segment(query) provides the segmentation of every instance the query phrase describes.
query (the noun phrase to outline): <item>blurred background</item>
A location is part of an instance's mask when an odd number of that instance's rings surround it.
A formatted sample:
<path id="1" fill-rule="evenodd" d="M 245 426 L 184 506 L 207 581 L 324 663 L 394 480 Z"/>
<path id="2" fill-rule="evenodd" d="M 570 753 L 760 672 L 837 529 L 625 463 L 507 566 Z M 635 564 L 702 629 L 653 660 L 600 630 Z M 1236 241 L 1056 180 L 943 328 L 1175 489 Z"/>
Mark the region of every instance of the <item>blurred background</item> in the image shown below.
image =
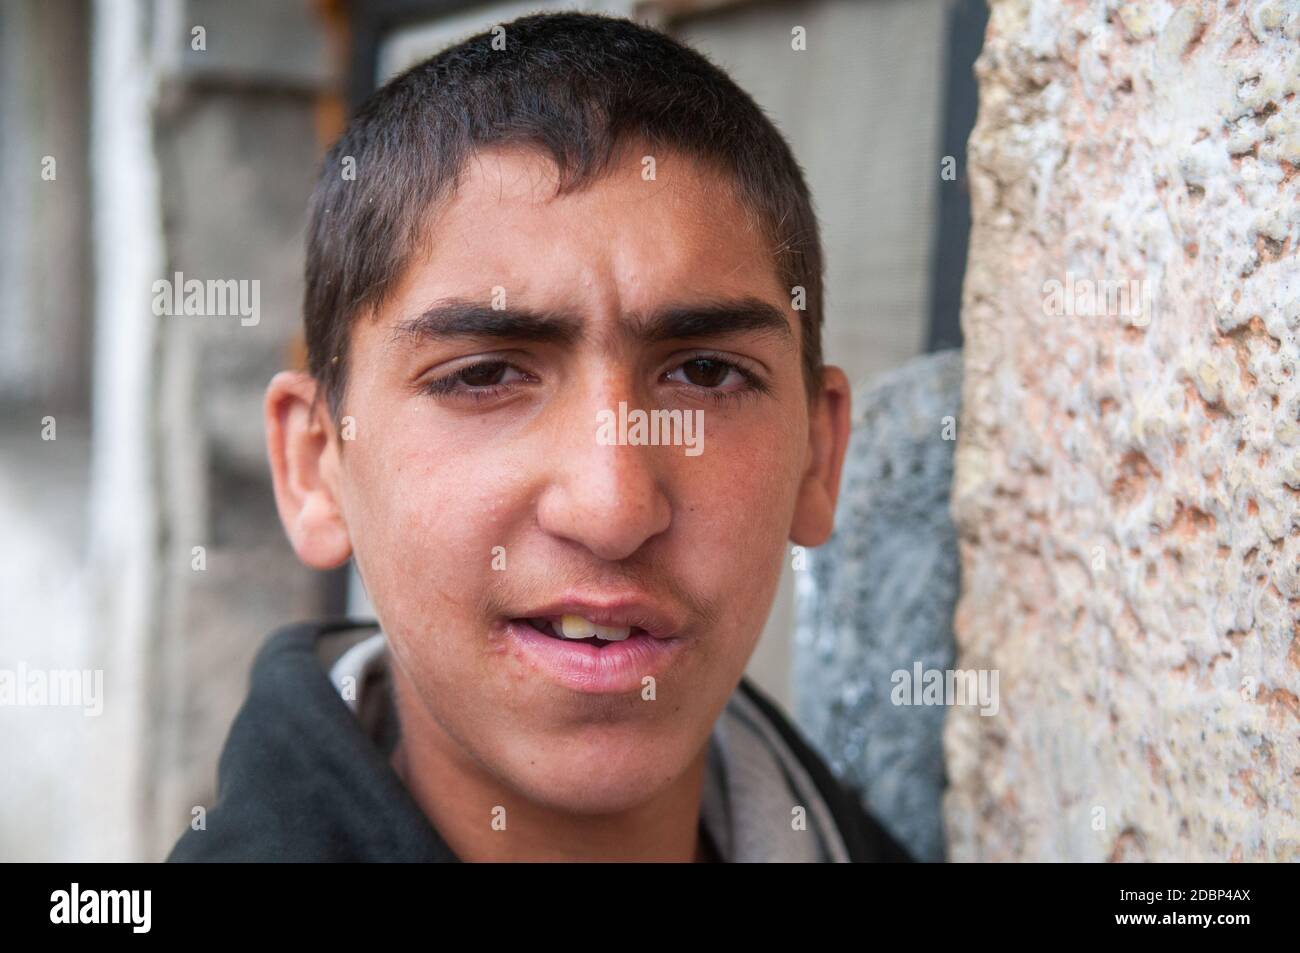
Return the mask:
<path id="1" fill-rule="evenodd" d="M 988 15 L 972 0 L 614 0 L 564 4 L 374 0 L 4 0 L 0 5 L 0 486 L 0 576 L 5 606 L 0 668 L 103 669 L 105 706 L 97 718 L 76 709 L 5 707 L 0 717 L 0 860 L 154 860 L 166 853 L 198 804 L 211 804 L 219 748 L 245 692 L 250 661 L 271 629 L 294 620 L 366 610 L 365 596 L 349 571 L 318 574 L 297 564 L 276 517 L 265 460 L 260 404 L 273 372 L 302 362 L 300 307 L 305 205 L 320 158 L 359 101 L 388 76 L 471 34 L 535 9 L 586 9 L 631 16 L 687 41 L 709 55 L 763 106 L 791 143 L 812 187 L 828 264 L 825 352 L 861 388 L 924 353 L 960 347 L 959 308 L 970 218 L 963 149 L 976 113 L 975 61 Z M 154 315 L 152 282 L 174 275 L 260 280 L 262 317 L 254 326 L 229 318 Z M 796 588 L 790 567 L 749 675 L 790 711 L 823 705 L 796 665 Z M 928 853 L 938 852 L 937 788 L 931 790 Z M 791 24 L 807 28 L 808 50 L 791 50 Z M 929 727 L 935 773 L 939 711 Z"/>

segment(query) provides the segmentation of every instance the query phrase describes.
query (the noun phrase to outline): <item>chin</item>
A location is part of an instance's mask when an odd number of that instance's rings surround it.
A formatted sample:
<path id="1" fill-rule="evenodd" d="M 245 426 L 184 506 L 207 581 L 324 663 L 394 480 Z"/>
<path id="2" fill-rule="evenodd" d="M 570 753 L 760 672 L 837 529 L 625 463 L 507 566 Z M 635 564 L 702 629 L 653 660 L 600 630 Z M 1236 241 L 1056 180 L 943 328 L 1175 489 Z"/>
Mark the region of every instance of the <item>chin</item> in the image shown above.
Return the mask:
<path id="1" fill-rule="evenodd" d="M 672 746 L 632 745 L 624 741 L 536 759 L 532 765 L 525 758 L 510 780 L 511 786 L 530 799 L 549 808 L 570 813 L 595 815 L 616 813 L 633 808 L 651 799 L 689 767 L 691 755 L 680 753 Z"/>

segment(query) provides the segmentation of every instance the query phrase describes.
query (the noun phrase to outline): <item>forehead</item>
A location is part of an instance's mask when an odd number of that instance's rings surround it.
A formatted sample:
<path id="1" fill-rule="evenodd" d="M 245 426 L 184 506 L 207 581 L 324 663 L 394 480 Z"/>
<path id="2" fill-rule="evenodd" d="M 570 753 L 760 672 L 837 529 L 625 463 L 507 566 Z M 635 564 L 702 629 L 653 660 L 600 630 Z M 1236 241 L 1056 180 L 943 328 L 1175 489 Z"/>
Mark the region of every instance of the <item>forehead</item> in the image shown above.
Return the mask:
<path id="1" fill-rule="evenodd" d="M 410 263 L 393 296 L 398 303 L 453 297 L 488 300 L 495 294 L 533 305 L 562 303 L 590 313 L 651 312 L 665 300 L 756 296 L 789 307 L 789 292 L 781 286 L 773 252 L 759 224 L 745 213 L 725 175 L 674 153 L 631 144 L 620 148 L 606 175 L 569 194 L 555 195 L 558 170 L 547 154 L 525 147 L 499 147 L 479 151 L 468 160 L 455 193 L 431 214 L 427 248 Z"/>

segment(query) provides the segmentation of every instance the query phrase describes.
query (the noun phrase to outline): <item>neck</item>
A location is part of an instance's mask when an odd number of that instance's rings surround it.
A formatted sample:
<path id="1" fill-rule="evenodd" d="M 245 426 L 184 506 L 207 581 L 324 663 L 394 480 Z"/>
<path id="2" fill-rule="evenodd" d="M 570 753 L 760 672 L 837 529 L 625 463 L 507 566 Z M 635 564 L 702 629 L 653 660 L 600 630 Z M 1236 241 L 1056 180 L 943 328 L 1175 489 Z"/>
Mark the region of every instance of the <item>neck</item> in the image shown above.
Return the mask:
<path id="1" fill-rule="evenodd" d="M 574 814 L 531 799 L 488 772 L 445 732 L 405 683 L 396 693 L 401 735 L 391 759 L 393 767 L 440 836 L 463 862 L 706 862 L 713 859 L 701 832 L 700 805 L 707 760 L 707 745 L 680 776 L 645 801 L 624 810 L 600 814 Z M 504 831 L 493 825 L 493 810 L 505 806 L 508 820 Z"/>

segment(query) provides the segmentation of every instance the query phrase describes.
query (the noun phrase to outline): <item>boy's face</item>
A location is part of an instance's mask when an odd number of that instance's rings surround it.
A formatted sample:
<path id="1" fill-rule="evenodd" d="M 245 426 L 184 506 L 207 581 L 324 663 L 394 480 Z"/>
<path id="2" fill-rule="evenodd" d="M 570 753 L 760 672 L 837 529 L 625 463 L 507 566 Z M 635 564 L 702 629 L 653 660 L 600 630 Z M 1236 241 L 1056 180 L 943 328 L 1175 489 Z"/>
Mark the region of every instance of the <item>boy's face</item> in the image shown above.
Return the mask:
<path id="1" fill-rule="evenodd" d="M 312 436 L 302 375 L 281 375 L 267 397 L 277 498 L 292 541 L 303 560 L 322 569 L 353 557 L 396 658 L 403 704 L 420 706 L 462 753 L 511 789 L 563 810 L 604 813 L 644 801 L 692 766 L 750 658 L 774 597 L 788 541 L 817 546 L 828 536 L 847 430 L 847 385 L 829 368 L 825 392 L 810 406 L 801 367 L 799 314 L 778 279 L 770 249 L 712 173 L 660 152 L 653 181 L 642 177 L 641 150 L 627 151 L 609 176 L 577 194 L 551 199 L 555 166 L 537 152 L 501 149 L 479 153 L 468 165 L 457 194 L 434 218 L 429 257 L 415 260 L 374 319 L 357 319 L 350 344 L 343 439 Z M 610 445 L 600 434 L 617 436 L 620 402 L 628 411 L 676 410 L 704 426 L 692 445 Z M 538 620 L 563 614 L 632 629 L 628 639 L 597 646 L 554 638 Z M 744 314 L 701 311 L 733 304 Z"/>

